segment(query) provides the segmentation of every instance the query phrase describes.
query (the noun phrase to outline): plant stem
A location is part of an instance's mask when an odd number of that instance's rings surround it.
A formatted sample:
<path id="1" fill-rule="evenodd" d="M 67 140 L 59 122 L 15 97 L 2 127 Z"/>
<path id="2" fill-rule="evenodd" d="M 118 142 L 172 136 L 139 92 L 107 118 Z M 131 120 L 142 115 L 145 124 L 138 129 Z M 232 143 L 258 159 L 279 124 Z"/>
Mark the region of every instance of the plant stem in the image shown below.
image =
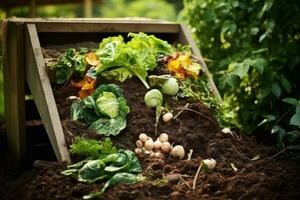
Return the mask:
<path id="1" fill-rule="evenodd" d="M 192 189 L 194 190 L 196 187 L 197 180 L 200 172 L 203 165 L 203 163 L 201 162 L 198 168 L 194 178 L 193 183 Z"/>

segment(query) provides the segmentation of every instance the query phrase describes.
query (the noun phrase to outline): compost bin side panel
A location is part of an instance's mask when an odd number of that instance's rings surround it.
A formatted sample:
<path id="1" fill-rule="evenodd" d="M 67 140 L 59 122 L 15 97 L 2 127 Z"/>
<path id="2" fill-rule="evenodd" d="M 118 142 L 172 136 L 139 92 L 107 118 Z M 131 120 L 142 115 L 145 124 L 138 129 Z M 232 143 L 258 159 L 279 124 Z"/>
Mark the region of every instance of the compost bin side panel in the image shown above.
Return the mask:
<path id="1" fill-rule="evenodd" d="M 7 20 L 2 24 L 3 32 L 3 45 L 4 53 L 3 57 L 4 65 L 3 73 L 4 75 L 5 117 L 7 136 L 8 147 L 11 153 L 16 165 L 20 164 L 24 157 L 26 152 L 25 121 L 25 112 L 24 83 L 25 78 L 24 77 L 24 23 L 14 23 Z"/>
<path id="2" fill-rule="evenodd" d="M 25 73 L 27 82 L 40 115 L 50 140 L 57 159 L 59 161 L 70 161 L 68 150 L 66 145 L 62 127 L 50 83 L 45 66 L 45 64 L 36 28 L 34 24 L 27 24 L 25 33 L 26 63 Z"/>

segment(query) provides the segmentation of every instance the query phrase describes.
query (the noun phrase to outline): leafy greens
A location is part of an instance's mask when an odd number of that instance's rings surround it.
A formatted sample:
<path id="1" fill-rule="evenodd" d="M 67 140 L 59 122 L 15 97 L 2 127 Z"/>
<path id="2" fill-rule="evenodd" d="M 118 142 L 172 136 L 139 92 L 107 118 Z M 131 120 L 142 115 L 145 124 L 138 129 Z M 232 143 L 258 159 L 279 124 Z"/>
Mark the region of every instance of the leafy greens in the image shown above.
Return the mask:
<path id="1" fill-rule="evenodd" d="M 96 50 L 96 54 L 101 62 L 101 66 L 97 68 L 97 73 L 102 75 L 104 77 L 110 79 L 114 78 L 122 82 L 133 75 L 137 76 L 142 82 L 148 90 L 150 88 L 146 80 L 147 75 L 148 75 L 147 71 L 152 70 L 156 67 L 156 57 L 161 54 L 170 54 L 175 51 L 173 47 L 165 41 L 159 39 L 152 35 L 149 36 L 144 33 L 129 33 L 128 36 L 132 38 L 129 42 L 125 43 L 122 36 L 118 36 L 110 37 L 103 39 L 99 45 L 99 49 Z"/>
<path id="2" fill-rule="evenodd" d="M 81 100 L 76 100 L 72 103 L 71 108 L 71 116 L 72 120 L 79 120 L 84 122 L 89 125 L 89 129 L 95 130 L 99 134 L 106 136 L 119 134 L 126 126 L 126 116 L 130 110 L 127 105 L 126 100 L 120 87 L 114 84 L 101 84 L 95 91 L 92 95 L 85 98 Z"/>
<path id="3" fill-rule="evenodd" d="M 60 173 L 67 176 L 76 176 L 78 181 L 86 183 L 92 183 L 103 180 L 108 180 L 104 186 L 101 191 L 90 193 L 82 198 L 87 199 L 98 197 L 106 191 L 108 187 L 115 185 L 119 183 L 125 183 L 130 184 L 138 182 L 143 180 L 143 177 L 135 174 L 142 172 L 141 166 L 134 152 L 127 150 L 120 149 L 118 152 L 108 154 L 100 158 L 93 160 L 86 159 L 75 164 L 69 165 L 67 169 Z"/>
<path id="4" fill-rule="evenodd" d="M 85 48 L 80 48 L 78 52 L 73 48 L 68 48 L 65 53 L 62 54 L 59 58 L 57 64 L 49 66 L 51 69 L 55 71 L 56 83 L 58 84 L 62 84 L 67 81 L 71 77 L 74 72 L 76 72 L 82 75 L 84 74 L 87 68 L 87 64 L 85 60 L 85 54 L 89 51 Z"/>

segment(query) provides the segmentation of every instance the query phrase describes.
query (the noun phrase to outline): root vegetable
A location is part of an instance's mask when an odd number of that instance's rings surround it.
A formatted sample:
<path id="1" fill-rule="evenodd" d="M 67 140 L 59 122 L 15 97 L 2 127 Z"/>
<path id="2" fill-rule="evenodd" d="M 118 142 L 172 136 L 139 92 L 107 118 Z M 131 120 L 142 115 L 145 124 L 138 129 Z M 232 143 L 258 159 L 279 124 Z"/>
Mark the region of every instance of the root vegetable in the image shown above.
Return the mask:
<path id="1" fill-rule="evenodd" d="M 142 152 L 143 151 L 139 148 L 135 148 L 135 153 L 137 154 L 141 154 Z"/>
<path id="2" fill-rule="evenodd" d="M 183 146 L 179 145 L 177 145 L 174 147 L 173 148 L 171 152 L 171 154 L 173 157 L 181 159 L 184 158 L 185 154 L 185 150 L 184 150 Z"/>
<path id="3" fill-rule="evenodd" d="M 152 138 L 148 136 L 147 139 L 148 140 L 154 141 L 153 140 Z"/>
<path id="4" fill-rule="evenodd" d="M 150 157 L 155 157 L 155 152 L 152 152 L 150 155 Z"/>
<path id="5" fill-rule="evenodd" d="M 145 149 L 150 151 L 151 150 L 152 150 L 154 146 L 154 142 L 151 140 L 147 140 L 144 145 L 144 147 Z"/>
<path id="6" fill-rule="evenodd" d="M 169 153 L 171 150 L 171 146 L 169 142 L 163 142 L 161 146 L 162 151 L 165 153 Z"/>
<path id="7" fill-rule="evenodd" d="M 148 138 L 148 137 L 145 133 L 141 133 L 139 136 L 139 140 L 143 142 L 146 142 Z"/>
<path id="8" fill-rule="evenodd" d="M 168 134 L 164 133 L 160 134 L 159 138 L 160 142 L 164 143 L 162 142 L 168 142 Z"/>
<path id="9" fill-rule="evenodd" d="M 213 159 L 207 159 L 203 160 L 203 162 L 207 167 L 210 171 L 211 170 L 214 169 L 216 165 L 216 161 Z"/>
<path id="10" fill-rule="evenodd" d="M 227 127 L 228 128 L 224 128 L 221 130 L 222 132 L 228 134 L 226 133 L 232 134 L 232 133 L 231 129 Z"/>
<path id="11" fill-rule="evenodd" d="M 162 143 L 158 140 L 154 142 L 154 149 L 157 150 L 161 149 L 161 147 Z"/>
<path id="12" fill-rule="evenodd" d="M 152 151 L 146 150 L 145 150 L 144 153 L 148 155 L 152 155 L 150 154 L 154 152 L 151 150 Z"/>
<path id="13" fill-rule="evenodd" d="M 168 112 L 164 114 L 163 117 L 163 121 L 167 123 L 168 122 L 173 119 L 173 114 L 169 112 Z"/>
<path id="14" fill-rule="evenodd" d="M 179 89 L 179 86 L 176 78 L 169 78 L 162 86 L 161 90 L 163 94 L 165 94 L 169 95 L 174 96 L 178 93 Z"/>
<path id="15" fill-rule="evenodd" d="M 163 154 L 159 152 L 155 152 L 154 155 L 154 157 L 161 158 L 165 157 L 164 156 Z"/>
<path id="16" fill-rule="evenodd" d="M 143 142 L 141 140 L 137 140 L 136 142 L 136 146 L 140 148 L 144 147 L 143 146 Z"/>
<path id="17" fill-rule="evenodd" d="M 150 108 L 160 106 L 158 105 L 162 105 L 163 99 L 162 93 L 158 90 L 157 89 L 153 89 L 149 91 L 145 94 L 144 99 L 146 106 Z"/>

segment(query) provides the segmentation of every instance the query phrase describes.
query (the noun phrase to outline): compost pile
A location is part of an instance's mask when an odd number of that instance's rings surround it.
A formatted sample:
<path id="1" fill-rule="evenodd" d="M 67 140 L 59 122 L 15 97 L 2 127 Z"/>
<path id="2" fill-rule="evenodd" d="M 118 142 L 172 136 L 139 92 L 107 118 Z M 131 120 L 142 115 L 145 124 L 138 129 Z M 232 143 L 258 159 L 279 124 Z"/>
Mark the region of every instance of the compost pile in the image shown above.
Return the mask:
<path id="1" fill-rule="evenodd" d="M 132 36 L 135 47 L 154 43 L 140 44 L 138 38 L 158 44 L 154 55 L 146 51 L 142 52 L 148 63 L 145 71 L 131 69 L 138 61 L 131 60 L 129 65 L 119 63 L 123 54 L 118 51 L 120 60 L 112 64 L 106 59 L 113 54 L 113 51 L 103 53 L 103 49 L 120 45 L 129 52 L 127 44 L 120 37 L 111 37 L 101 42 L 98 50 L 83 49 L 44 49 L 44 55 L 50 67 L 58 66 L 57 59 L 60 64 L 69 62 L 68 56 L 75 57 L 75 69 L 55 69 L 53 89 L 65 136 L 71 155 L 73 167 L 63 163 L 52 164 L 39 171 L 35 178 L 17 192 L 11 199 L 79 199 L 91 197 L 85 195 L 98 193 L 103 187 L 110 186 L 94 198 L 105 199 L 299 199 L 300 177 L 300 170 L 294 163 L 285 160 L 280 154 L 273 156 L 275 152 L 272 148 L 258 145 L 254 138 L 243 136 L 227 128 L 218 125 L 226 122 L 226 116 L 220 115 L 222 109 L 208 86 L 205 74 L 198 59 L 193 59 L 189 52 L 189 48 L 180 46 L 176 49 L 165 42 L 153 37 L 140 33 Z M 158 143 L 163 144 L 162 133 L 170 144 L 165 150 L 161 145 L 157 148 L 151 144 L 158 138 Z M 106 162 L 111 155 L 128 159 L 124 165 L 117 160 Z M 74 147 L 81 142 L 86 142 L 87 151 Z M 94 161 L 96 168 L 90 168 L 96 175 L 85 171 Z M 112 184 L 114 177 L 123 177 L 119 184 Z M 175 80 L 175 86 L 165 89 L 166 85 Z M 172 151 L 183 147 L 184 154 Z M 106 70 L 101 70 L 98 66 L 100 61 Z M 124 179 L 124 173 L 132 179 Z M 133 55 L 125 54 L 126 60 Z M 147 101 L 147 95 L 151 97 L 151 102 Z M 119 105 L 118 109 L 113 109 L 114 105 Z M 64 55 L 65 60 L 58 59 Z M 82 65 L 81 60 L 88 64 Z M 152 65 L 153 59 L 157 66 Z M 143 133 L 147 135 L 143 140 Z"/>

